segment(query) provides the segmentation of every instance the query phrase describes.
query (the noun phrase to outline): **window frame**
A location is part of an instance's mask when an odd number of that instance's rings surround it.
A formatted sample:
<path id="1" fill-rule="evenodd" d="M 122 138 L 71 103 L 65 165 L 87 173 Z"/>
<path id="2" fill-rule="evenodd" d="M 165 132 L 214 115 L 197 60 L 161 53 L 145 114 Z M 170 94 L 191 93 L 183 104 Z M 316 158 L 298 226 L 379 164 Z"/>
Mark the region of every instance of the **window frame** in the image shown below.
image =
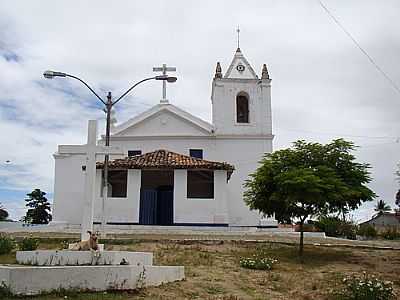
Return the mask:
<path id="1" fill-rule="evenodd" d="M 189 149 L 189 156 L 194 158 L 203 159 L 204 157 L 204 153 L 203 149 L 196 149 L 192 148 L 194 149 Z M 194 156 L 192 155 L 192 151 L 195 152 L 196 152 L 200 153 L 201 151 L 201 157 Z"/>
<path id="2" fill-rule="evenodd" d="M 234 115 L 235 120 L 235 124 L 240 125 L 247 125 L 251 124 L 250 111 L 250 98 L 248 94 L 242 91 L 237 94 L 235 98 L 235 117 Z M 239 101 L 237 101 L 243 97 L 247 102 L 247 122 L 239 122 L 239 112 L 238 108 L 239 104 Z"/>
<path id="3" fill-rule="evenodd" d="M 195 170 L 187 170 L 186 183 L 186 198 L 189 200 L 214 200 L 215 198 L 215 174 L 214 170 L 197 170 L 193 169 Z M 189 177 L 192 176 L 189 174 L 193 174 L 195 173 L 211 173 L 212 175 L 212 195 L 200 195 L 202 196 L 193 195 L 193 191 L 190 191 L 189 185 L 191 181 L 190 181 Z"/>
<path id="4" fill-rule="evenodd" d="M 142 155 L 142 150 L 128 150 L 127 156 L 130 157 L 141 155 Z M 130 155 L 130 153 L 131 153 L 134 152 L 138 154 L 134 154 Z"/>
<path id="5" fill-rule="evenodd" d="M 120 170 L 109 170 L 108 177 L 108 187 L 109 185 L 108 191 L 108 195 L 107 197 L 108 199 L 113 198 L 121 199 L 128 198 L 128 170 L 122 169 Z M 112 173 L 114 173 L 115 172 L 121 172 L 125 173 L 126 182 L 125 183 L 125 189 L 123 194 L 121 195 L 123 196 L 113 196 L 113 194 L 112 194 L 115 190 L 111 187 L 113 186 L 110 181 L 110 180 L 112 177 Z M 100 185 L 101 187 L 100 193 L 100 197 L 103 197 L 103 180 L 102 180 Z M 104 176 L 104 171 L 103 169 L 102 176 Z M 110 192 L 110 186 L 111 188 L 111 195 Z"/>

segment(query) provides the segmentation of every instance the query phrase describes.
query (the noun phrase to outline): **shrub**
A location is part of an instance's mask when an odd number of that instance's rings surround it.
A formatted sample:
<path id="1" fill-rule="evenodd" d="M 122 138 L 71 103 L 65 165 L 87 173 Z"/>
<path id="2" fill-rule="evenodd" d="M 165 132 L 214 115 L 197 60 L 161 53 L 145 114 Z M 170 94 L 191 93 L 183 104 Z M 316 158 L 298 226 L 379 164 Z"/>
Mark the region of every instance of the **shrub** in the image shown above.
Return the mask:
<path id="1" fill-rule="evenodd" d="M 331 216 L 322 216 L 315 222 L 315 226 L 325 233 L 328 236 L 334 237 L 338 237 L 339 235 L 339 229 L 341 222 L 339 218 Z"/>
<path id="2" fill-rule="evenodd" d="M 0 255 L 3 254 L 9 254 L 15 247 L 15 241 L 10 237 L 4 234 L 1 234 L 0 232 Z"/>
<path id="3" fill-rule="evenodd" d="M 60 245 L 61 249 L 64 250 L 69 248 L 69 242 L 65 240 L 61 242 Z"/>
<path id="4" fill-rule="evenodd" d="M 346 221 L 345 223 L 344 221 L 340 227 L 340 236 L 347 238 L 347 239 L 356 240 L 356 237 L 358 228 L 356 224 L 354 222 L 350 221 Z"/>
<path id="5" fill-rule="evenodd" d="M 336 237 L 343 237 L 349 239 L 356 239 L 357 225 L 352 221 L 343 221 L 337 217 L 331 216 L 321 216 L 315 223 L 316 228 L 324 232 L 327 236 Z"/>
<path id="6" fill-rule="evenodd" d="M 360 226 L 357 232 L 358 235 L 369 238 L 376 238 L 377 236 L 377 231 L 374 226 L 373 226 L 369 224 L 364 224 Z"/>
<path id="7" fill-rule="evenodd" d="M 393 240 L 400 239 L 400 231 L 395 227 L 391 227 L 389 228 L 383 232 L 382 233 L 382 237 L 385 239 Z"/>
<path id="8" fill-rule="evenodd" d="M 385 239 L 392 240 L 399 239 L 400 237 L 400 233 L 397 229 L 396 227 L 392 227 L 388 228 L 380 234 Z"/>
<path id="9" fill-rule="evenodd" d="M 32 251 L 37 249 L 39 245 L 39 239 L 34 238 L 31 236 L 29 237 L 24 237 L 20 243 L 19 241 L 19 250 L 24 251 Z"/>
<path id="10" fill-rule="evenodd" d="M 9 287 L 4 281 L 1 281 L 0 284 L 0 299 L 7 299 L 12 297 L 12 293 Z M 5 298 L 6 297 L 8 298 Z"/>
<path id="11" fill-rule="evenodd" d="M 389 281 L 384 281 L 379 279 L 372 275 L 370 277 L 365 271 L 362 276 L 353 276 L 344 278 L 343 282 L 345 285 L 344 289 L 338 293 L 340 295 L 340 299 L 349 300 L 387 300 L 394 299 L 395 295 L 393 289 L 393 283 Z"/>

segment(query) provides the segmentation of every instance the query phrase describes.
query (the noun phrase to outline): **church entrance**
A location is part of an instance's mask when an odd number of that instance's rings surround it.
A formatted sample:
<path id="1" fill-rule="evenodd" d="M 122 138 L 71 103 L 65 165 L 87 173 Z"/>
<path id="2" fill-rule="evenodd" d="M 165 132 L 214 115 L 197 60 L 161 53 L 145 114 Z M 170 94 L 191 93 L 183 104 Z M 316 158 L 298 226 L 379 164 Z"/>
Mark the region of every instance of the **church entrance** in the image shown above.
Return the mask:
<path id="1" fill-rule="evenodd" d="M 142 170 L 141 175 L 140 211 L 139 216 L 139 224 L 146 225 L 173 225 L 173 194 L 174 172 L 171 170 Z"/>

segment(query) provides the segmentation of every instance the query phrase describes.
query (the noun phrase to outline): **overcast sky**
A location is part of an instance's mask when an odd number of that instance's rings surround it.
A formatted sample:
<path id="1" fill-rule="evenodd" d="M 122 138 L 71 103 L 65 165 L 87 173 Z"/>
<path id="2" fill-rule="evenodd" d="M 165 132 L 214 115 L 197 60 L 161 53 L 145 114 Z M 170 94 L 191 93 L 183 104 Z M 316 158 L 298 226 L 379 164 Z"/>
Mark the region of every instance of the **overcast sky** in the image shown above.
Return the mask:
<path id="1" fill-rule="evenodd" d="M 400 94 L 378 71 L 342 30 L 329 16 L 317 0 L 301 1 L 146 1 L 13 1 L 2 0 L 0 4 L 0 126 L 2 135 L 0 141 L 0 200 L 15 219 L 24 214 L 24 195 L 35 187 L 47 191 L 52 200 L 54 173 L 54 160 L 52 156 L 59 144 L 77 144 L 85 142 L 87 119 L 99 119 L 104 124 L 104 114 L 95 98 L 77 82 L 64 79 L 44 80 L 41 75 L 45 69 L 60 70 L 83 78 L 103 96 L 109 90 L 116 96 L 140 79 L 153 75 L 152 67 L 166 63 L 177 68 L 178 83 L 168 86 L 168 97 L 172 103 L 208 121 L 211 119 L 211 82 L 217 60 L 225 72 L 236 50 L 236 27 L 240 24 L 241 32 L 240 47 L 258 75 L 263 63 L 267 63 L 272 81 L 273 130 L 275 135 L 274 150 L 287 147 L 298 138 L 326 143 L 333 138 L 343 137 L 361 146 L 356 155 L 359 161 L 371 163 L 374 180 L 369 186 L 383 199 L 394 206 L 394 195 L 399 186 L 394 175 L 400 154 Z M 343 1 L 323 0 L 324 4 L 395 83 L 400 86 L 400 1 Z M 117 106 L 117 120 L 122 122 L 158 103 L 161 96 L 161 82 L 147 82 Z M 373 203 L 368 203 L 355 213 L 356 220 L 368 217 L 373 211 Z"/>

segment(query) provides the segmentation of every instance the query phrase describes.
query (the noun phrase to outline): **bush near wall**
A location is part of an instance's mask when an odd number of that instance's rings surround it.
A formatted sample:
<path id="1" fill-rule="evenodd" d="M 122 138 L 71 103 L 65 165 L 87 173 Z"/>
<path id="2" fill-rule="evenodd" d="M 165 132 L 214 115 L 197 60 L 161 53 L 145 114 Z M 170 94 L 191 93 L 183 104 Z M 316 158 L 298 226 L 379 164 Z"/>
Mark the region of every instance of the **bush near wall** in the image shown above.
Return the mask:
<path id="1" fill-rule="evenodd" d="M 400 231 L 395 227 L 388 227 L 380 232 L 380 236 L 385 239 L 389 240 L 393 240 L 400 239 Z"/>
<path id="2" fill-rule="evenodd" d="M 7 235 L 3 234 L 0 233 L 0 255 L 4 254 L 8 254 L 12 252 L 15 248 L 15 243 L 14 239 L 13 239 Z"/>
<path id="3" fill-rule="evenodd" d="M 24 251 L 32 251 L 37 249 L 39 245 L 39 239 L 31 237 L 25 237 L 18 243 L 19 249 L 19 250 Z"/>
<path id="4" fill-rule="evenodd" d="M 376 229 L 373 225 L 367 224 L 364 224 L 360 225 L 357 231 L 357 235 L 368 238 L 376 238 L 378 234 Z"/>
<path id="5" fill-rule="evenodd" d="M 337 217 L 331 216 L 321 216 L 318 220 L 314 222 L 316 228 L 317 228 L 321 231 L 325 232 L 326 235 L 332 237 L 341 237 L 349 239 L 356 239 L 357 225 L 352 221 L 343 221 Z"/>

